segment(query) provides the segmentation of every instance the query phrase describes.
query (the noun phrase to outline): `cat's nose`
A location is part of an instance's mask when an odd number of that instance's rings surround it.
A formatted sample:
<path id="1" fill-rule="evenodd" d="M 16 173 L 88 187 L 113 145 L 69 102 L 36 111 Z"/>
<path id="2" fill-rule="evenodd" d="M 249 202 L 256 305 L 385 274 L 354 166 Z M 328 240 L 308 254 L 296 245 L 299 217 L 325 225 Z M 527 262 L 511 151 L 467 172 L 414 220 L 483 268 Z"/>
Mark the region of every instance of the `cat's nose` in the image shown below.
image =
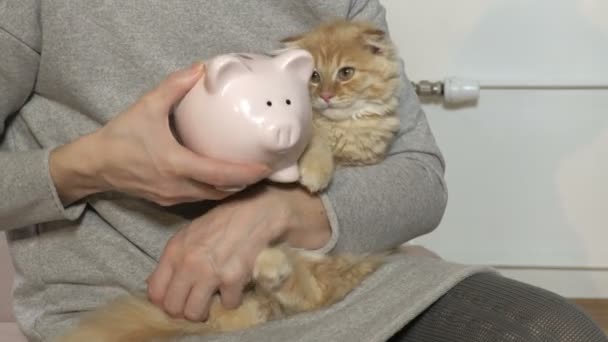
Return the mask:
<path id="1" fill-rule="evenodd" d="M 328 103 L 335 95 L 334 93 L 330 92 L 322 92 L 320 95 L 320 96 L 324 101 Z"/>

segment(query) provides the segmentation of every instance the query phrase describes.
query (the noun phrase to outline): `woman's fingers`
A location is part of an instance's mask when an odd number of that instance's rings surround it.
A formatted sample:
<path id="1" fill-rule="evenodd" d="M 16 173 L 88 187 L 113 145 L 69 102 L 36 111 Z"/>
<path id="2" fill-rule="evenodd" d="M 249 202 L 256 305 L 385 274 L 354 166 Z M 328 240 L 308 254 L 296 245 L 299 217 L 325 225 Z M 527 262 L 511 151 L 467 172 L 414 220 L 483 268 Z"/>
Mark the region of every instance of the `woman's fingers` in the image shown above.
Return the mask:
<path id="1" fill-rule="evenodd" d="M 182 176 L 219 188 L 241 187 L 256 183 L 270 174 L 270 169 L 263 165 L 246 165 L 226 162 L 198 155 L 191 151 L 184 148 L 180 153 L 173 158 L 174 167 L 178 170 Z"/>
<path id="2" fill-rule="evenodd" d="M 234 258 L 228 264 L 224 266 L 220 277 L 221 283 L 219 288 L 220 292 L 222 305 L 227 309 L 234 309 L 241 305 L 243 295 L 243 291 L 250 278 L 250 270 L 242 264 L 242 260 Z"/>
<path id="3" fill-rule="evenodd" d="M 193 287 L 188 297 L 184 310 L 184 317 L 189 320 L 194 321 L 205 321 L 208 317 L 212 299 L 211 298 L 213 294 L 215 289 L 211 287 L 204 283 L 202 283 Z"/>
<path id="4" fill-rule="evenodd" d="M 169 265 L 160 263 L 157 268 L 150 276 L 147 281 L 148 285 L 148 297 L 152 303 L 158 306 L 163 306 L 163 303 L 167 289 L 169 285 L 173 275 L 173 268 Z"/>
<path id="5" fill-rule="evenodd" d="M 159 109 L 154 112 L 166 116 L 168 115 L 172 107 L 181 100 L 203 75 L 205 67 L 203 63 L 198 63 L 186 69 L 182 69 L 172 73 L 166 78 L 155 88 L 143 98 L 148 99 L 150 107 Z"/>

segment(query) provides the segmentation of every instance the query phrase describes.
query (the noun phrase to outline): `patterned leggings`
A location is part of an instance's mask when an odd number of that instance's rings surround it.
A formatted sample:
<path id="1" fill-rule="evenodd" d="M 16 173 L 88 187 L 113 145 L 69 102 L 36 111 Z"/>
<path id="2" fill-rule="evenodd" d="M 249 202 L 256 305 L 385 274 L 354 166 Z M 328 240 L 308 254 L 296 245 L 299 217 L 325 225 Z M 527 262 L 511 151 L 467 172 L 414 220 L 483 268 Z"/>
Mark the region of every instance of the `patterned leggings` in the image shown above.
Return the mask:
<path id="1" fill-rule="evenodd" d="M 498 275 L 484 273 L 469 277 L 453 288 L 413 321 L 391 338 L 388 342 L 479 342 L 483 341 L 500 342 L 505 341 L 520 342 L 607 342 L 608 338 L 591 318 L 576 306 L 562 297 L 548 291 Z"/>

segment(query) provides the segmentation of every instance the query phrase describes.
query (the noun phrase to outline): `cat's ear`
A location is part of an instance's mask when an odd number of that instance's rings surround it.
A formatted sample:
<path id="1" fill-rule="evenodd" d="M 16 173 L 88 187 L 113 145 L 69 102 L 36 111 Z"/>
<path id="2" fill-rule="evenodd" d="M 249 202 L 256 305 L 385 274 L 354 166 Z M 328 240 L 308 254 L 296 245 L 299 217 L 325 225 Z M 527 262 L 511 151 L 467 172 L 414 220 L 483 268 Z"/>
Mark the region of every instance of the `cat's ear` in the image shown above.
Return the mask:
<path id="1" fill-rule="evenodd" d="M 384 55 L 387 51 L 389 47 L 387 43 L 386 34 L 384 30 L 373 28 L 363 30 L 362 35 L 363 43 L 365 44 L 365 48 L 375 55 Z"/>
<path id="2" fill-rule="evenodd" d="M 298 46 L 298 42 L 303 39 L 304 36 L 302 35 L 293 35 L 295 36 L 290 36 L 282 39 L 280 42 L 281 43 L 286 47 L 295 48 Z"/>
<path id="3" fill-rule="evenodd" d="M 248 72 L 249 70 L 242 60 L 236 56 L 232 55 L 222 55 L 214 58 L 207 66 L 207 70 L 204 83 L 205 87 L 211 94 L 219 91 L 230 81 Z"/>
<path id="4" fill-rule="evenodd" d="M 314 63 L 312 55 L 308 51 L 301 49 L 286 49 L 286 50 L 274 58 L 276 65 L 278 65 L 280 69 L 293 73 L 306 82 L 309 81 L 314 69 Z"/>

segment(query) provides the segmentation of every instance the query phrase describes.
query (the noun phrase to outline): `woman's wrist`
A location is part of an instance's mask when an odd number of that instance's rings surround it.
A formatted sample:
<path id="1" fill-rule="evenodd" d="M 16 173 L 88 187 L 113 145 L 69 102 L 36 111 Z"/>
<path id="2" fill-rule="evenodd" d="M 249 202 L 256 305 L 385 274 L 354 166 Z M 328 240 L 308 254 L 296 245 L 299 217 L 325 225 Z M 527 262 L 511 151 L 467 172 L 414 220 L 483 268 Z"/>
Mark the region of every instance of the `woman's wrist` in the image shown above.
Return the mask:
<path id="1" fill-rule="evenodd" d="M 54 183 L 56 190 L 63 205 L 67 206 L 79 200 L 95 193 L 103 191 L 100 180 L 98 178 L 101 162 L 101 158 L 100 154 L 103 150 L 103 147 L 95 133 L 89 135 L 83 136 L 67 144 L 58 147 L 51 151 L 49 158 L 49 165 L 51 177 Z"/>
<path id="2" fill-rule="evenodd" d="M 283 237 L 283 241 L 293 247 L 314 250 L 321 249 L 328 243 L 331 238 L 331 227 L 322 200 L 317 196 L 309 193 L 300 186 L 288 185 L 278 185 L 273 188 L 284 200 L 289 202 L 293 210 L 290 219 Z"/>

